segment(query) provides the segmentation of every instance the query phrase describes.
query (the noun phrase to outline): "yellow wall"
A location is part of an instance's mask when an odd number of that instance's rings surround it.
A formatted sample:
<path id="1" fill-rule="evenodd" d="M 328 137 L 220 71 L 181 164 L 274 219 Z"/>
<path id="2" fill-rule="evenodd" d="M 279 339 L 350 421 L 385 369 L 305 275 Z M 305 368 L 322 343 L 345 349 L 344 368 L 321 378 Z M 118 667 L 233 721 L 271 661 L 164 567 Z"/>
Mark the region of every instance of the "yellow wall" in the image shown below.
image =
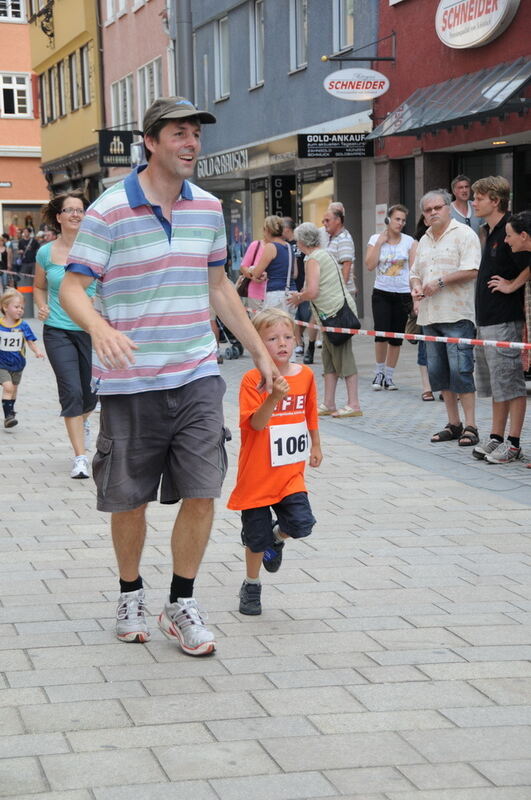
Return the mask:
<path id="1" fill-rule="evenodd" d="M 100 128 L 102 119 L 101 108 L 100 71 L 97 30 L 96 3 L 92 0 L 55 0 L 53 7 L 53 18 L 55 38 L 52 47 L 47 36 L 41 31 L 38 18 L 29 24 L 32 55 L 32 68 L 38 76 L 46 72 L 61 60 L 65 60 L 65 79 L 66 115 L 48 123 L 41 128 L 42 140 L 42 161 L 45 163 L 97 144 L 98 136 L 94 129 Z M 85 107 L 81 105 L 79 49 L 87 43 L 89 47 L 90 101 Z M 72 112 L 70 105 L 70 89 L 68 63 L 68 57 L 72 52 L 76 53 L 77 65 L 79 108 Z"/>

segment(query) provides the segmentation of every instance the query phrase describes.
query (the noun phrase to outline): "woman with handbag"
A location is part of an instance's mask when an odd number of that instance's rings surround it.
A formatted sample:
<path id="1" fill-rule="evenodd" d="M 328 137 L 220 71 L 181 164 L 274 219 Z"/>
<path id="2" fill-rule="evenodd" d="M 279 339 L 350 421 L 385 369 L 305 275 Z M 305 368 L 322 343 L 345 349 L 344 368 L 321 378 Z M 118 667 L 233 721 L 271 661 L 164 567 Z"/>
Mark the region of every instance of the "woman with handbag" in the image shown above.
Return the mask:
<path id="1" fill-rule="evenodd" d="M 264 245 L 262 253 L 258 261 L 250 272 L 253 281 L 260 280 L 263 274 L 267 273 L 267 283 L 263 308 L 278 307 L 294 314 L 294 309 L 290 310 L 286 304 L 286 295 L 288 291 L 295 290 L 296 261 L 291 245 L 287 243 L 283 237 L 283 221 L 281 217 L 275 215 L 264 218 Z"/>
<path id="2" fill-rule="evenodd" d="M 412 308 L 411 290 L 409 280 L 409 271 L 415 256 L 417 244 L 411 236 L 402 233 L 409 209 L 397 203 L 389 208 L 385 220 L 386 227 L 382 233 L 371 236 L 368 244 L 365 263 L 369 271 L 376 271 L 376 275 L 372 297 L 372 307 L 375 330 L 404 333 L 407 320 Z M 375 357 L 376 365 L 372 388 L 376 391 L 398 389 L 393 381 L 393 377 L 403 339 L 375 336 Z"/>
<path id="3" fill-rule="evenodd" d="M 302 292 L 291 292 L 288 301 L 289 305 L 296 307 L 302 302 L 310 299 L 315 314 L 321 321 L 324 326 L 352 328 L 360 328 L 354 299 L 346 289 L 341 269 L 332 255 L 321 247 L 320 230 L 311 223 L 303 223 L 295 229 L 294 233 L 299 250 L 305 255 L 305 283 Z M 322 354 L 324 377 L 324 403 L 319 403 L 318 412 L 320 416 L 330 416 L 337 418 L 362 416 L 358 395 L 358 380 L 357 369 L 352 348 L 352 334 L 338 334 L 323 332 L 323 341 Z M 347 404 L 337 409 L 335 397 L 339 377 L 344 378 L 347 391 Z"/>
<path id="4" fill-rule="evenodd" d="M 252 313 L 260 311 L 263 306 L 265 296 L 267 281 L 267 273 L 263 272 L 258 279 L 253 276 L 254 266 L 258 263 L 264 248 L 264 243 L 260 240 L 254 240 L 247 249 L 240 264 L 240 271 L 241 275 L 236 284 L 237 291 L 241 296 L 248 311 Z"/>

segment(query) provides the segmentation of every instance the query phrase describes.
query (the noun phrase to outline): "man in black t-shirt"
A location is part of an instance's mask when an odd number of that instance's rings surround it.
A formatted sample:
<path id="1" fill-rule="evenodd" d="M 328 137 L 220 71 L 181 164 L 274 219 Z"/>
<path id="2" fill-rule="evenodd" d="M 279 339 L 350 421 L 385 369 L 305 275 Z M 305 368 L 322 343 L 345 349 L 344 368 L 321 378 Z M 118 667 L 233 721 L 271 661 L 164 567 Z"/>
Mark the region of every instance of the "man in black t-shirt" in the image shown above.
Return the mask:
<path id="1" fill-rule="evenodd" d="M 494 291 L 487 284 L 495 274 L 511 281 L 527 268 L 527 255 L 514 253 L 505 242 L 505 229 L 510 192 L 510 186 L 507 180 L 500 176 L 490 176 L 475 182 L 472 187 L 474 194 L 473 205 L 476 215 L 484 219 L 485 223 L 480 230 L 483 252 L 476 285 L 476 311 L 477 337 L 486 340 L 521 342 L 524 323 L 523 287 L 510 295 Z M 476 347 L 476 384 L 478 396 L 492 397 L 492 423 L 490 437 L 474 448 L 473 456 L 493 464 L 503 464 L 521 459 L 520 436 L 525 416 L 527 397 L 520 349 L 488 347 Z M 506 443 L 503 436 L 509 419 L 509 432 Z"/>

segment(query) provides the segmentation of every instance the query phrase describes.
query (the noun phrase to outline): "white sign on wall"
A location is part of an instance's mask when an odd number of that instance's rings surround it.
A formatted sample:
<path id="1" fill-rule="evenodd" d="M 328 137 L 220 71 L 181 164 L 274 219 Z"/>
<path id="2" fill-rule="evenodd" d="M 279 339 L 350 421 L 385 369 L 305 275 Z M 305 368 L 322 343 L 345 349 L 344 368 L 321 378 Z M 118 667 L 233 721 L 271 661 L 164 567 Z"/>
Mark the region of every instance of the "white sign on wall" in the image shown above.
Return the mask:
<path id="1" fill-rule="evenodd" d="M 440 0 L 436 14 L 435 25 L 437 34 L 440 40 L 449 47 L 457 49 L 473 48 L 483 46 L 503 33 L 512 21 L 520 4 L 520 0 Z"/>
<path id="2" fill-rule="evenodd" d="M 339 98 L 352 101 L 367 101 L 384 94 L 389 88 L 390 84 L 388 78 L 378 71 L 361 68 L 353 68 L 336 71 L 327 76 L 323 83 L 325 90 L 332 95 Z"/>

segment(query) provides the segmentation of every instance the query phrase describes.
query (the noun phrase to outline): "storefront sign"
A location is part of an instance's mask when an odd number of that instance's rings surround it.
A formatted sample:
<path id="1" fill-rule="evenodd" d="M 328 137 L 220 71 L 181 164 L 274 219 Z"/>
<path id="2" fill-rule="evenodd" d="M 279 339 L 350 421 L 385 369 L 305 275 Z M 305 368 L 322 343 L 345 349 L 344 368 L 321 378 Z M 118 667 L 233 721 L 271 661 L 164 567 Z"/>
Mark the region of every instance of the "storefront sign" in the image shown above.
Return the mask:
<path id="1" fill-rule="evenodd" d="M 11 188 L 12 186 L 12 182 L 10 181 L 0 181 L 0 188 Z"/>
<path id="2" fill-rule="evenodd" d="M 436 14 L 435 25 L 437 34 L 440 40 L 449 47 L 457 49 L 471 48 L 483 46 L 503 33 L 512 21 L 520 4 L 520 0 L 440 0 Z"/>
<path id="3" fill-rule="evenodd" d="M 352 68 L 337 71 L 327 76 L 323 83 L 325 90 L 335 97 L 352 101 L 367 101 L 382 95 L 389 89 L 390 83 L 386 76 L 374 70 L 359 68 Z"/>
<path id="4" fill-rule="evenodd" d="M 295 177 L 292 175 L 284 175 L 280 176 L 271 176 L 271 187 L 270 200 L 271 214 L 281 216 L 290 216 L 291 212 L 291 193 L 295 188 Z"/>
<path id="5" fill-rule="evenodd" d="M 366 142 L 366 133 L 323 133 L 319 134 L 298 134 L 298 154 L 300 158 L 323 158 L 364 157 L 373 156 L 373 142 Z"/>
<path id="6" fill-rule="evenodd" d="M 99 130 L 99 165 L 103 167 L 108 167 L 131 166 L 131 146 L 133 139 L 133 135 L 132 131 Z"/>
<path id="7" fill-rule="evenodd" d="M 216 177 L 244 169 L 249 167 L 248 151 L 245 147 L 241 149 L 232 151 L 218 155 L 199 159 L 197 165 L 197 174 L 198 178 L 205 178 Z"/>

